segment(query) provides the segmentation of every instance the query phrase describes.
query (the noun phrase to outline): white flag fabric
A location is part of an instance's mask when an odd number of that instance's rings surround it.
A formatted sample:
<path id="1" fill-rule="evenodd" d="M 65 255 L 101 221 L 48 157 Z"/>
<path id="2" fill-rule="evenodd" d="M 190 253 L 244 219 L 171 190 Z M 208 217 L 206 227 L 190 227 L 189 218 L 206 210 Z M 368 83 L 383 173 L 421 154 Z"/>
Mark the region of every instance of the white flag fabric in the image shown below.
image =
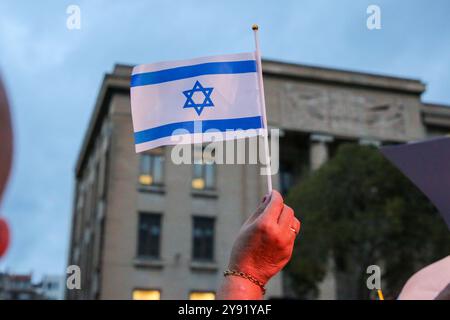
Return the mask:
<path id="1" fill-rule="evenodd" d="M 184 143 L 219 141 L 237 138 L 233 134 L 227 135 L 225 132 L 261 134 L 264 126 L 256 57 L 254 52 L 237 54 L 199 58 L 190 60 L 158 63 L 141 65 L 135 67 L 132 72 L 130 87 L 131 104 L 136 152 L 143 151 L 165 145 Z"/>

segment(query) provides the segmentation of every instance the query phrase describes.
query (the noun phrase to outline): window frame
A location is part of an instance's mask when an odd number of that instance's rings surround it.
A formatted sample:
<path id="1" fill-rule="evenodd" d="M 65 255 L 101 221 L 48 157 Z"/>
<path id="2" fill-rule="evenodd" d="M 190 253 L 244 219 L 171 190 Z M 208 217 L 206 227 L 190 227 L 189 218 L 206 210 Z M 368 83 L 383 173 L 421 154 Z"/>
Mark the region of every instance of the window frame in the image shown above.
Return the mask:
<path id="1" fill-rule="evenodd" d="M 193 166 L 191 184 L 192 189 L 198 191 L 206 190 L 209 191 L 213 191 L 217 189 L 217 168 L 215 163 L 207 164 L 208 163 L 196 164 L 194 162 Z M 192 184 L 195 179 L 202 179 L 204 183 L 204 187 L 202 188 L 195 188 Z M 212 185 L 207 185 L 207 170 L 208 168 L 212 168 L 213 172 L 212 173 Z M 201 172 L 200 176 L 199 177 L 196 173 L 196 168 L 200 168 Z"/>
<path id="2" fill-rule="evenodd" d="M 139 156 L 139 161 L 138 182 L 139 186 L 144 187 L 163 187 L 165 184 L 165 175 L 166 171 L 165 164 L 166 163 L 165 158 L 165 148 L 160 147 L 141 153 Z M 160 181 L 155 181 L 155 158 L 161 158 L 161 177 Z M 148 184 L 141 183 L 140 177 L 144 175 L 147 175 L 153 178 L 152 183 Z M 144 157 L 148 157 L 149 164 L 147 169 L 143 169 L 143 163 Z"/>
<path id="3" fill-rule="evenodd" d="M 160 260 L 161 258 L 162 237 L 163 219 L 163 214 L 155 212 L 139 211 L 138 213 L 137 234 L 136 253 L 136 257 L 140 259 L 145 259 Z M 142 253 L 148 251 L 152 251 L 151 247 L 147 249 L 140 247 L 145 245 L 141 243 L 141 221 L 144 216 L 151 216 L 159 218 L 159 228 L 158 241 L 156 249 L 157 253 L 156 255 Z M 152 237 L 151 235 L 148 236 Z M 146 241 L 152 241 L 151 240 Z"/>
<path id="4" fill-rule="evenodd" d="M 191 221 L 192 219 L 192 233 L 191 237 L 192 244 L 191 255 L 192 261 L 199 262 L 215 262 L 216 248 L 215 249 L 216 241 L 216 217 L 201 215 L 193 215 Z M 203 255 L 198 255 L 198 250 L 203 251 L 210 251 L 204 248 L 204 244 L 201 249 L 197 249 L 196 242 L 196 237 L 195 233 L 196 227 L 196 221 L 202 220 L 206 221 L 209 220 L 212 224 L 212 240 L 210 246 L 211 253 L 206 254 L 209 256 Z"/>

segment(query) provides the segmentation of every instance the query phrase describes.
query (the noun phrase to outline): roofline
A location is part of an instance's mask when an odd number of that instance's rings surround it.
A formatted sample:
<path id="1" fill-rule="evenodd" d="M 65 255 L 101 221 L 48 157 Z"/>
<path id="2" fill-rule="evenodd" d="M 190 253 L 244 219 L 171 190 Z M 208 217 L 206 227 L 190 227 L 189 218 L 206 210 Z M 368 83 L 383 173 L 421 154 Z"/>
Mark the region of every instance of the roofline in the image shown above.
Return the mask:
<path id="1" fill-rule="evenodd" d="M 267 59 L 263 59 L 263 73 L 269 75 L 291 78 L 350 86 L 358 86 L 419 95 L 425 91 L 425 84 L 420 80 L 352 71 L 298 64 Z M 77 160 L 75 170 L 76 177 L 80 177 L 82 168 L 84 164 L 86 155 L 92 144 L 92 137 L 95 132 L 99 130 L 99 118 L 107 112 L 108 102 L 114 91 L 128 92 L 129 88 L 130 76 L 133 66 L 126 64 L 115 64 L 113 73 L 109 73 L 104 76 L 100 90 L 95 103 L 94 109 L 90 118 L 89 124 L 83 140 Z"/>
<path id="2" fill-rule="evenodd" d="M 100 131 L 100 125 L 99 121 L 100 117 L 106 114 L 108 110 L 108 104 L 113 92 L 116 91 L 128 91 L 129 89 L 130 76 L 111 74 L 106 74 L 103 79 L 101 87 L 95 103 L 94 109 L 90 118 L 87 130 L 86 130 L 77 160 L 75 168 L 75 173 L 76 177 L 80 177 L 82 168 L 86 159 L 86 155 L 93 142 L 92 137 L 94 133 Z"/>
<path id="3" fill-rule="evenodd" d="M 426 85 L 420 79 L 408 78 L 382 74 L 371 73 L 342 69 L 308 65 L 269 59 L 263 59 L 263 73 L 283 77 L 290 77 L 300 79 L 310 80 L 321 82 L 327 82 L 335 84 L 375 88 L 394 91 L 421 94 L 425 91 Z M 132 69 L 133 65 L 121 64 L 116 64 L 115 69 Z M 386 84 L 386 81 L 391 82 Z"/>
<path id="4" fill-rule="evenodd" d="M 423 102 L 422 105 L 423 103 L 424 108 L 441 108 L 441 110 L 450 110 L 450 105 L 438 103 Z"/>
<path id="5" fill-rule="evenodd" d="M 335 84 L 344 85 L 364 87 L 408 93 L 420 95 L 425 91 L 426 86 L 420 79 L 405 78 L 387 75 L 332 68 L 306 65 L 267 59 L 263 59 L 263 73 L 284 77 L 290 77 L 300 79 L 311 80 L 319 82 L 326 82 Z"/>
<path id="6" fill-rule="evenodd" d="M 423 103 L 421 107 L 422 118 L 425 125 L 446 128 L 450 128 L 450 105 L 439 104 L 433 103 Z"/>

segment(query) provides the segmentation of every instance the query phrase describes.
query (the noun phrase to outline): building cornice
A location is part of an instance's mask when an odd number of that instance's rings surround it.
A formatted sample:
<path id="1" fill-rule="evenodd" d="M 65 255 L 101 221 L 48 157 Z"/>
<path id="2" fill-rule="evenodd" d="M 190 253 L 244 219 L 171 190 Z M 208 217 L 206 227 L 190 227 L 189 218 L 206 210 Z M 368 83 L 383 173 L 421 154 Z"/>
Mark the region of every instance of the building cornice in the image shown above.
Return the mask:
<path id="1" fill-rule="evenodd" d="M 287 77 L 318 82 L 357 87 L 365 87 L 374 89 L 401 92 L 420 95 L 425 91 L 426 87 L 420 80 L 359 72 L 337 69 L 312 66 L 269 60 L 263 60 L 263 72 L 268 75 L 272 75 L 282 77 Z"/>
<path id="2" fill-rule="evenodd" d="M 76 177 L 80 176 L 86 160 L 87 153 L 94 142 L 92 138 L 94 135 L 100 131 L 101 122 L 100 120 L 107 114 L 109 106 L 109 102 L 113 92 L 122 91 L 129 91 L 130 76 L 111 74 L 105 74 L 99 93 L 97 97 L 93 112 L 90 118 L 89 124 L 85 134 L 83 140 L 76 164 L 75 171 Z"/>
<path id="3" fill-rule="evenodd" d="M 441 127 L 450 128 L 450 105 L 437 104 L 427 103 L 423 103 L 421 107 L 422 118 L 425 126 L 434 126 Z"/>

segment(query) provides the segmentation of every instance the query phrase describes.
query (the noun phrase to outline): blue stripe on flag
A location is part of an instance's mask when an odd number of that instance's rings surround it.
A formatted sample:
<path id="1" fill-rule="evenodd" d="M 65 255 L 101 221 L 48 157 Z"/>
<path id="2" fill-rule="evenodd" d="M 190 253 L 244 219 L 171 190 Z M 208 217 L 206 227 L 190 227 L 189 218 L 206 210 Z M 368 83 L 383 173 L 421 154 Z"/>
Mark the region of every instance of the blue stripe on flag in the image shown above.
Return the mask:
<path id="1" fill-rule="evenodd" d="M 201 133 L 199 132 L 194 132 L 194 122 L 201 122 L 202 133 L 208 130 L 213 130 L 223 132 L 230 130 L 240 130 L 257 129 L 262 128 L 262 120 L 260 116 L 255 117 L 250 117 L 230 119 L 189 121 L 168 124 L 140 131 L 134 133 L 135 144 L 138 144 L 147 142 L 166 137 L 172 136 L 173 132 L 178 129 L 183 129 L 187 131 L 177 133 L 179 134 L 196 133 Z"/>
<path id="2" fill-rule="evenodd" d="M 244 60 L 242 61 L 216 62 L 212 62 L 174 68 L 151 72 L 136 74 L 132 75 L 130 85 L 132 87 L 150 85 L 172 81 L 188 78 L 204 75 L 217 74 L 231 74 L 256 72 L 256 60 Z"/>

